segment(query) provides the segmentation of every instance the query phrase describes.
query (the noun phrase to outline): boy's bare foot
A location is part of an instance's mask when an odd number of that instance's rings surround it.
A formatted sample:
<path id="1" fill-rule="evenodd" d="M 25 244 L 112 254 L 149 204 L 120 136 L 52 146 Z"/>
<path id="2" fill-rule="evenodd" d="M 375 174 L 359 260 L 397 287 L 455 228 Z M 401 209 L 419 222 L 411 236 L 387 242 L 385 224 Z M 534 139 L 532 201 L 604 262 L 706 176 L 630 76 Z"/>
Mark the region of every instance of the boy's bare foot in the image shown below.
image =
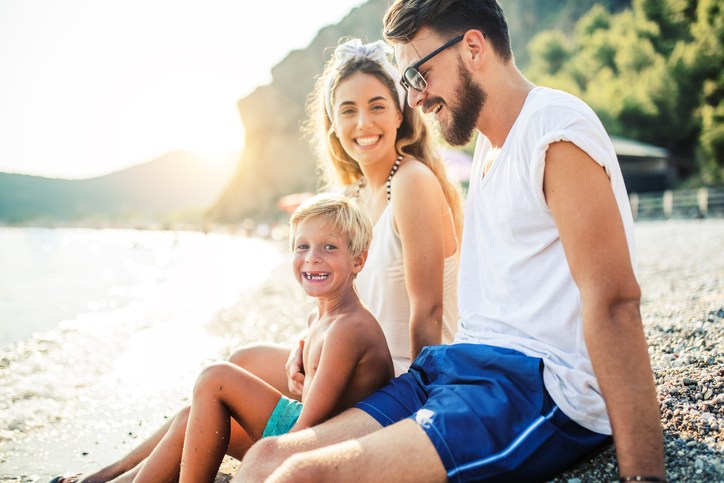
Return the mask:
<path id="1" fill-rule="evenodd" d="M 83 474 L 79 473 L 71 475 L 67 475 L 57 476 L 50 480 L 50 483 L 101 483 L 113 480 L 116 477 L 112 475 L 103 475 L 102 472 L 91 474 Z"/>
<path id="2" fill-rule="evenodd" d="M 74 474 L 76 475 L 61 476 L 57 476 L 51 479 L 50 483 L 80 483 L 84 475 L 80 474 Z"/>
<path id="3" fill-rule="evenodd" d="M 125 483 L 132 482 L 142 466 L 142 462 L 129 469 L 125 466 L 123 462 L 116 462 L 96 472 L 88 474 L 84 474 L 78 473 L 70 475 L 63 475 L 54 477 L 49 483 L 103 483 L 113 481 L 116 483 Z"/>

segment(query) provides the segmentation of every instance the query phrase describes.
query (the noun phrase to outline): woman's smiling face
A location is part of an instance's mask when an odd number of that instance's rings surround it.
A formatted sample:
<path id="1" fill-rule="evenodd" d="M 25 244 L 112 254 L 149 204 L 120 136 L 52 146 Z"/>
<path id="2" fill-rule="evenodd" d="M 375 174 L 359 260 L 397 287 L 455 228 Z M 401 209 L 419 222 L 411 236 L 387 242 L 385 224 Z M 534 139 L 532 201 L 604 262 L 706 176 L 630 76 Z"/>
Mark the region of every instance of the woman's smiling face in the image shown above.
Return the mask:
<path id="1" fill-rule="evenodd" d="M 361 165 L 378 161 L 390 161 L 396 157 L 395 145 L 397 130 L 403 120 L 397 102 L 388 88 L 374 75 L 358 72 L 339 83 L 333 95 L 334 100 L 333 111 L 335 132 L 346 153 Z"/>

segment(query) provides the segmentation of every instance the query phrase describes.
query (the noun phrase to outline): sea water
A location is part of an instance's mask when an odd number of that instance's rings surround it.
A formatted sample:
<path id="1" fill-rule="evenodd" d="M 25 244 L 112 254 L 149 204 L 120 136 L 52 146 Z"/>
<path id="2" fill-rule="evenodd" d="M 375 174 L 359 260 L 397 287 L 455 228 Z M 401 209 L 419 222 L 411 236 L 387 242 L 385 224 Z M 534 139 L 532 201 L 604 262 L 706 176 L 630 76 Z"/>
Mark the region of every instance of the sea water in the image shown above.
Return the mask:
<path id="1" fill-rule="evenodd" d="M 261 282 L 286 256 L 278 243 L 257 239 L 214 233 L 124 230 L 0 228 L 0 481 L 35 481 L 56 471 L 89 469 L 108 461 L 117 438 L 132 436 L 139 421 L 172 416 L 180 400 L 187 396 L 200 367 L 206 361 L 217 358 L 224 340 L 205 331 L 205 325 L 220 308 L 233 303 L 240 292 Z M 76 452 L 82 442 L 98 451 Z"/>

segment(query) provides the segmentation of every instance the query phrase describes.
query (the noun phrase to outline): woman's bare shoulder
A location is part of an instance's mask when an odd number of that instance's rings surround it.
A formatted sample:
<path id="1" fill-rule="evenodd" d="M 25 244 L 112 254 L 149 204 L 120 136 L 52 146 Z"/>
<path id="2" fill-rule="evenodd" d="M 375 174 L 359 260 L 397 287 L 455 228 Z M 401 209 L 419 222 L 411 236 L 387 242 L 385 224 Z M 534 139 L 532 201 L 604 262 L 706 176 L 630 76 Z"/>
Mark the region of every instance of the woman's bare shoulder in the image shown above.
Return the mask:
<path id="1" fill-rule="evenodd" d="M 406 158 L 395 175 L 392 179 L 393 202 L 404 200 L 411 202 L 419 201 L 421 196 L 429 200 L 432 197 L 444 196 L 439 182 L 435 175 L 429 167 L 422 162 L 414 158 Z"/>

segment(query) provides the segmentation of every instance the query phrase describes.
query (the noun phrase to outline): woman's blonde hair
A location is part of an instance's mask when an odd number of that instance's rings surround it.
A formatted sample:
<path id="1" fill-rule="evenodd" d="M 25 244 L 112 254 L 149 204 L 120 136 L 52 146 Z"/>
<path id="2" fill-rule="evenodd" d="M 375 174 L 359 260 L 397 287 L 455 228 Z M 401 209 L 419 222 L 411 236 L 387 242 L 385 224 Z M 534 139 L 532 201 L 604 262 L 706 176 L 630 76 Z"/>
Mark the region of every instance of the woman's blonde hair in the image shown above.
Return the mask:
<path id="1" fill-rule="evenodd" d="M 354 58 L 340 67 L 333 56 L 327 63 L 323 72 L 316 80 L 315 88 L 308 98 L 306 107 L 308 115 L 304 128 L 318 154 L 319 164 L 325 188 L 337 186 L 348 188 L 362 178 L 362 172 L 357 162 L 346 153 L 333 129 L 333 122 L 326 110 L 325 89 L 333 99 L 338 85 L 357 72 L 374 76 L 387 87 L 393 100 L 398 100 L 395 82 L 378 62 L 367 58 Z M 440 183 L 451 211 L 458 240 L 461 238 L 463 216 L 459 189 L 448 180 L 441 157 L 434 146 L 430 128 L 418 110 L 410 107 L 404 100 L 402 110 L 402 122 L 396 133 L 396 150 L 401 154 L 413 157 L 429 167 Z M 399 109 L 399 102 L 394 103 Z"/>
<path id="2" fill-rule="evenodd" d="M 371 242 L 373 230 L 370 220 L 353 202 L 343 195 L 328 193 L 322 193 L 309 198 L 300 204 L 292 214 L 290 220 L 290 232 L 291 248 L 294 252 L 296 231 L 299 224 L 310 219 L 320 217 L 331 223 L 335 230 L 348 239 L 348 249 L 353 258 L 368 249 Z"/>

